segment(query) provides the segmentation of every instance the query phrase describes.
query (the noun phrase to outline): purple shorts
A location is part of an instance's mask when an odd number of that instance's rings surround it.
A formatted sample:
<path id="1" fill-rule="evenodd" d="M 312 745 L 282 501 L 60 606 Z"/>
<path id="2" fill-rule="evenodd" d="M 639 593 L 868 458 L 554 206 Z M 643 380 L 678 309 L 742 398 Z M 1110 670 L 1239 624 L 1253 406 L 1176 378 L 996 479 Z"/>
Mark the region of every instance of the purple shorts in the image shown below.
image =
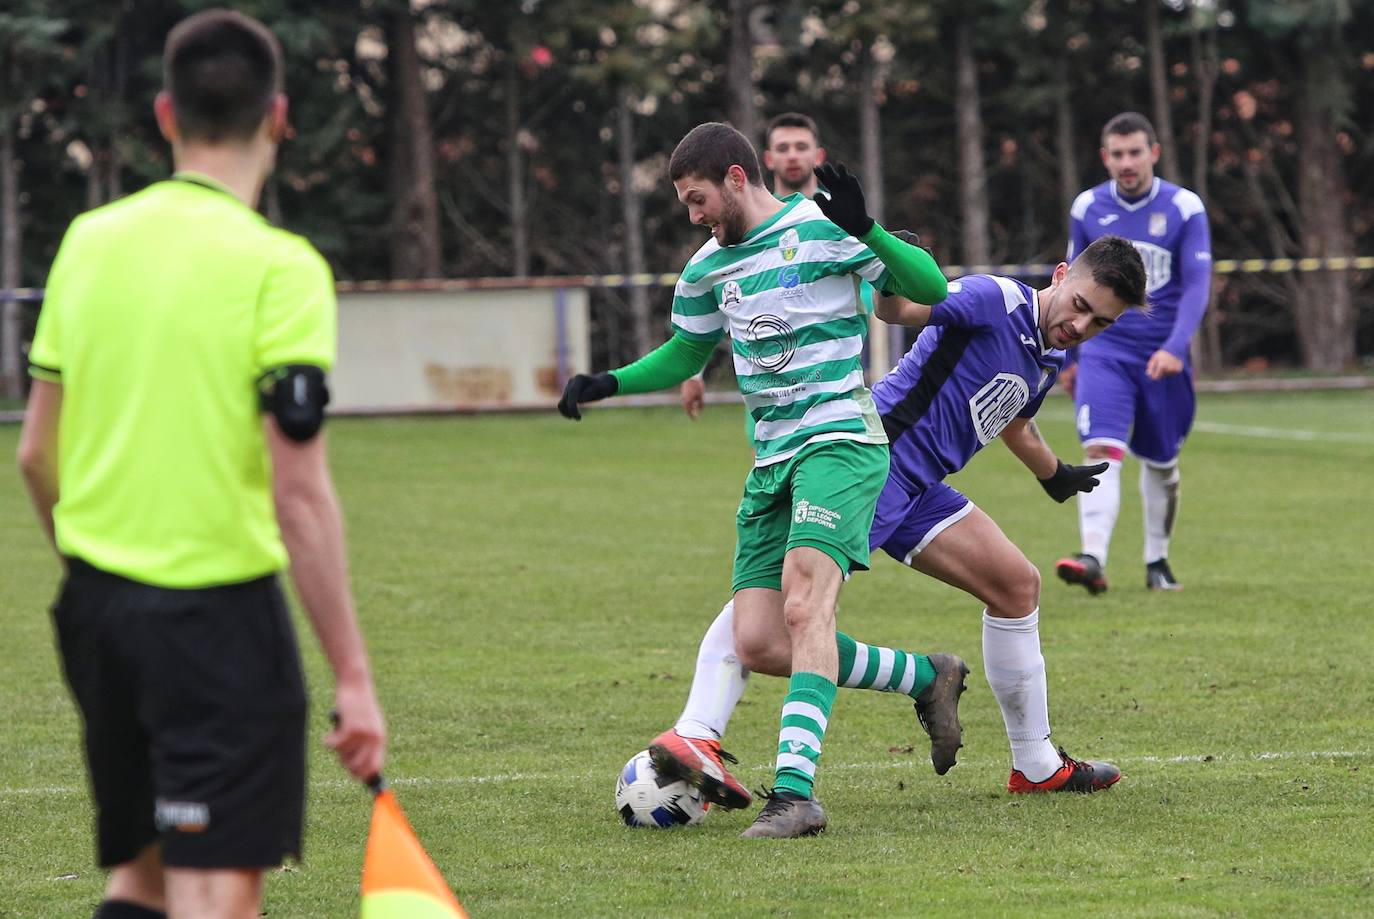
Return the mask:
<path id="1" fill-rule="evenodd" d="M 879 549 L 906 565 L 944 530 L 971 512 L 975 505 L 966 497 L 942 481 L 914 494 L 889 477 L 879 497 L 869 539 L 871 552 Z"/>
<path id="2" fill-rule="evenodd" d="M 1177 457 L 1194 420 L 1195 406 L 1192 369 L 1188 364 L 1182 373 L 1152 381 L 1146 376 L 1144 363 L 1105 355 L 1081 354 L 1075 391 L 1077 431 L 1084 446 L 1099 445 L 1128 449 L 1143 460 L 1162 465 L 1172 463 Z"/>

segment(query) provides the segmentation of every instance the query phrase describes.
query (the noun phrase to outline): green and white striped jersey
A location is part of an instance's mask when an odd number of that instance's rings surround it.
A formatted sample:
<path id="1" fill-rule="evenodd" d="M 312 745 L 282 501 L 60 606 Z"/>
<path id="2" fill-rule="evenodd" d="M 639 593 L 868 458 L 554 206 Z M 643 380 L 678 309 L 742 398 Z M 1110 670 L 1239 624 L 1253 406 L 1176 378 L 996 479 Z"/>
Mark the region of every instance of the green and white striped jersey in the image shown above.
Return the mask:
<path id="1" fill-rule="evenodd" d="M 886 267 L 870 249 L 829 221 L 816 204 L 799 193 L 784 199 L 784 208 L 771 219 L 749 231 L 739 244 L 722 248 L 713 237 L 690 260 L 677 282 L 672 309 L 673 330 L 687 338 L 716 341 L 728 332 L 731 338 L 735 371 L 748 414 L 746 420 L 758 467 L 787 460 L 809 442 L 844 439 L 877 444 L 888 442 L 864 378 L 861 355 L 871 307 L 859 293 L 865 279 L 881 290 L 890 278 Z"/>

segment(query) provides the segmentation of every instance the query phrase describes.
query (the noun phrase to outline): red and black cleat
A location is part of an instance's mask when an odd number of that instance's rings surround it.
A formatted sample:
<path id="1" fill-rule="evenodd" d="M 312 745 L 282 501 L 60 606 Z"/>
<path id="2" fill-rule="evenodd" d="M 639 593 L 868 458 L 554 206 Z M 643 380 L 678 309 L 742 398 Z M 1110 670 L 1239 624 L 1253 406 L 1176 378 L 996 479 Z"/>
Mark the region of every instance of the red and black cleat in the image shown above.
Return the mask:
<path id="1" fill-rule="evenodd" d="M 1018 770 L 1013 769 L 1008 782 L 1008 790 L 1013 793 L 1061 792 L 1088 793 L 1106 789 L 1121 779 L 1121 772 L 1115 765 L 1098 761 L 1078 761 L 1070 758 L 1061 747 L 1059 753 L 1062 760 L 1062 766 L 1046 779 L 1040 782 L 1031 782 Z"/>
<path id="2" fill-rule="evenodd" d="M 1092 596 L 1103 593 L 1109 588 L 1103 568 L 1097 559 L 1090 555 L 1079 553 L 1071 557 L 1058 560 L 1056 564 L 1056 572 L 1060 579 L 1069 584 L 1081 584 Z"/>
<path id="3" fill-rule="evenodd" d="M 678 778 L 699 789 L 707 800 L 726 809 L 740 809 L 750 805 L 752 797 L 745 787 L 725 768 L 723 761 L 738 762 L 734 757 L 722 750 L 718 741 L 684 737 L 670 729 L 654 739 L 648 749 L 655 768 L 660 774 Z"/>

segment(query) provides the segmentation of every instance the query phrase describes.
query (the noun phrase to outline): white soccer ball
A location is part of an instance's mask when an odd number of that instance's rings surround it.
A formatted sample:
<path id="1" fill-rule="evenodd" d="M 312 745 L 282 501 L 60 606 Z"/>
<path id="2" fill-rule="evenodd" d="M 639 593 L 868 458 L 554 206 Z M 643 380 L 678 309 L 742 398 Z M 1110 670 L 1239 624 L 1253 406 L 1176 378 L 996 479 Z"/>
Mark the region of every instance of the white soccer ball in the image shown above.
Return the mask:
<path id="1" fill-rule="evenodd" d="M 627 762 L 618 777 L 615 795 L 616 807 L 624 822 L 629 826 L 659 828 L 698 824 L 704 819 L 710 803 L 701 796 L 700 791 L 683 781 L 659 775 L 654 767 L 649 752 L 645 750 L 638 753 Z"/>

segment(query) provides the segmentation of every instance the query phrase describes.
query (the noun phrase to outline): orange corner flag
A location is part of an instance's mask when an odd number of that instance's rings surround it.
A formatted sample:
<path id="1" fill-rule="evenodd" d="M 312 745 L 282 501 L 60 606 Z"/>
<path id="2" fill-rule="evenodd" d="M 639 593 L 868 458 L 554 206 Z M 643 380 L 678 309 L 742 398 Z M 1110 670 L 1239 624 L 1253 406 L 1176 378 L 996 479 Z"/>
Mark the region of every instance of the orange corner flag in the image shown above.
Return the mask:
<path id="1" fill-rule="evenodd" d="M 467 919 L 467 915 L 438 870 L 421 845 L 392 792 L 386 788 L 376 795 L 363 871 L 361 919 Z"/>

